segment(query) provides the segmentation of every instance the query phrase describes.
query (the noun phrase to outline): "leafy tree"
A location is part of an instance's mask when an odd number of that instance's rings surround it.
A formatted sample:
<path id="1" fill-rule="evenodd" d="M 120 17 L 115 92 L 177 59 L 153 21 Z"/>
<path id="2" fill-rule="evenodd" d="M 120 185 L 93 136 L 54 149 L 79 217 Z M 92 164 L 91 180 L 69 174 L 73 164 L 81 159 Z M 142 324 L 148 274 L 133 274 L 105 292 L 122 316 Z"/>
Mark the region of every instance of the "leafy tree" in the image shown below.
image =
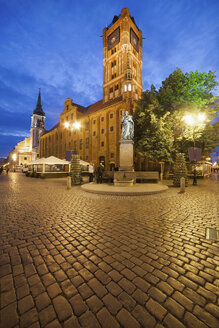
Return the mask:
<path id="1" fill-rule="evenodd" d="M 184 74 L 181 69 L 177 68 L 162 84 L 159 91 L 152 85 L 150 90 L 143 92 L 142 97 L 138 102 L 134 115 L 135 129 L 135 147 L 136 153 L 151 160 L 156 161 L 162 160 L 171 163 L 177 152 L 183 152 L 188 156 L 188 148 L 193 146 L 193 137 L 195 136 L 196 142 L 196 146 L 203 149 L 204 154 L 209 154 L 218 145 L 218 123 L 211 124 L 212 119 L 217 115 L 218 109 L 218 102 L 214 100 L 218 97 L 211 94 L 218 84 L 216 80 L 215 72 L 209 71 L 209 73 L 200 73 L 197 71 Z M 205 112 L 207 117 L 207 122 L 203 125 L 197 126 L 192 129 L 185 125 L 182 119 L 185 114 L 189 112 L 196 113 L 200 111 Z"/>

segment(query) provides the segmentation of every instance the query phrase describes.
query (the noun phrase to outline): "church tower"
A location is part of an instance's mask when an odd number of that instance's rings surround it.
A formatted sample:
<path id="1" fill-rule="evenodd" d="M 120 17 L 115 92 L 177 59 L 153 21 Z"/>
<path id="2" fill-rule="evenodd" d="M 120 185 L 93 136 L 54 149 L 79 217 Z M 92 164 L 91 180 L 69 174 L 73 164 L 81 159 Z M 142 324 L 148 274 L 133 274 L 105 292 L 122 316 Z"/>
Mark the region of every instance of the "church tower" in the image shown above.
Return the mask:
<path id="1" fill-rule="evenodd" d="M 31 120 L 31 133 L 32 153 L 32 160 L 36 160 L 39 154 L 39 141 L 40 137 L 43 133 L 45 130 L 45 114 L 42 108 L 41 101 L 41 94 L 39 89 L 39 91 L 38 98 L 36 107 L 33 112 Z"/>
<path id="2" fill-rule="evenodd" d="M 103 30 L 103 103 L 121 96 L 127 105 L 127 110 L 132 109 L 131 105 L 134 100 L 138 100 L 141 96 L 142 90 L 142 32 L 138 28 L 134 20 L 130 15 L 128 8 L 123 8 L 121 12 L 120 16 L 114 16 L 112 23 L 108 27 Z"/>

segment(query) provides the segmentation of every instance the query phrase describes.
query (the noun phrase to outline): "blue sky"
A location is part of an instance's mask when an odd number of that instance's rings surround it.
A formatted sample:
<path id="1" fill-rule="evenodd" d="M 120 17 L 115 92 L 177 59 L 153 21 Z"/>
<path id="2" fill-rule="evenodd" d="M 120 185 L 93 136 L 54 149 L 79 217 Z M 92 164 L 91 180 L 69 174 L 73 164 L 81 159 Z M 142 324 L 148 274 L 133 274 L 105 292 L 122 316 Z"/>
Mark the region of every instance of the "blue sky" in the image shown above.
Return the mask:
<path id="1" fill-rule="evenodd" d="M 49 129 L 58 122 L 66 98 L 72 98 L 74 102 L 86 106 L 102 98 L 102 40 L 101 36 L 103 28 L 110 24 L 114 16 L 120 14 L 122 8 L 128 7 L 138 26 L 141 30 L 145 39 L 143 45 L 143 90 L 147 89 L 152 83 L 157 87 L 177 66 L 185 72 L 198 70 L 203 72 L 214 71 L 219 72 L 219 40 L 218 36 L 219 26 L 219 0 L 144 0 L 140 1 L 104 0 L 0 0 L 0 139 L 0 157 L 7 156 L 10 150 L 29 133 L 32 113 L 36 105 L 39 87 L 41 89 L 43 110 L 46 114 L 46 128 Z"/>

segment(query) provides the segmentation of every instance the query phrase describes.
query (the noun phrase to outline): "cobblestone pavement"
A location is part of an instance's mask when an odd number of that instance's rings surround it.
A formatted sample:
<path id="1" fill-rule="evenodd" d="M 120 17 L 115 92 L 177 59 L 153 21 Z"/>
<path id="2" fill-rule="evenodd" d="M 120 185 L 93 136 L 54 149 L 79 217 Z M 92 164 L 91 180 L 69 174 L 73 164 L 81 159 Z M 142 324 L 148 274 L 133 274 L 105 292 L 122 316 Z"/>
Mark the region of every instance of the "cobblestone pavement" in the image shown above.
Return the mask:
<path id="1" fill-rule="evenodd" d="M 1 290 L 0 315 L 0 328 L 16 327 L 27 328 L 53 328 L 102 327 L 106 328 L 163 327 L 175 328 L 188 327 L 197 328 L 211 327 L 218 328 L 218 281 L 217 270 L 218 252 L 217 242 L 205 239 L 206 227 L 217 228 L 218 192 L 218 180 L 198 181 L 198 186 L 189 186 L 184 194 L 179 194 L 179 189 L 171 188 L 165 193 L 154 195 L 134 197 L 110 196 L 87 194 L 78 187 L 67 190 L 65 180 L 45 180 L 28 178 L 20 173 L 12 173 L 0 175 L 0 286 Z"/>

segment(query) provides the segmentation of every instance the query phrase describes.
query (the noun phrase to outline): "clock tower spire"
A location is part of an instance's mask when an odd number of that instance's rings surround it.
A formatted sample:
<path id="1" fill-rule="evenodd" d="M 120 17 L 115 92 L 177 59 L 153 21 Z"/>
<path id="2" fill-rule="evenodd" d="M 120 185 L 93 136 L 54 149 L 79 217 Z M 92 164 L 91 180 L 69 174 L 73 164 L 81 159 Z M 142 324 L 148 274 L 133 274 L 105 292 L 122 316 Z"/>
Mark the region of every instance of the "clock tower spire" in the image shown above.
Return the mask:
<path id="1" fill-rule="evenodd" d="M 141 97 L 142 89 L 142 33 L 137 26 L 133 17 L 131 17 L 128 8 L 123 8 L 119 16 L 114 16 L 112 23 L 103 30 L 103 102 L 122 96 L 125 101 L 131 104 L 133 100 L 137 100 Z"/>
<path id="2" fill-rule="evenodd" d="M 37 103 L 36 107 L 33 111 L 33 114 L 31 120 L 31 133 L 32 153 L 32 160 L 38 159 L 37 158 L 39 154 L 39 141 L 40 137 L 43 133 L 45 130 L 45 114 L 42 107 L 41 100 L 41 92 L 39 88 L 39 91 Z"/>

